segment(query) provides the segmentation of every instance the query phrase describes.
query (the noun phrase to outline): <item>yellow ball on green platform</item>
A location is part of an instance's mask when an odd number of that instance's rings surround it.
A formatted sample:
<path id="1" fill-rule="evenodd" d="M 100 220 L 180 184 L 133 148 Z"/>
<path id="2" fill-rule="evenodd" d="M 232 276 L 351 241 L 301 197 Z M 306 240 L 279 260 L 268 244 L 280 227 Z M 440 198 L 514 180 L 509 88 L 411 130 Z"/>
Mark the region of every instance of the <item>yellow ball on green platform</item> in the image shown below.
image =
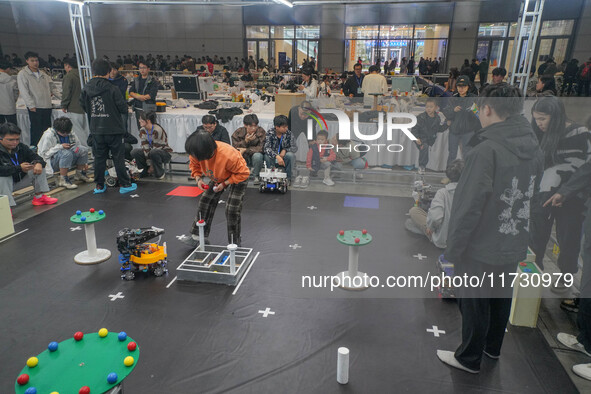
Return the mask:
<path id="1" fill-rule="evenodd" d="M 28 367 L 32 368 L 38 365 L 38 358 L 36 357 L 30 357 L 27 361 L 26 363 Z"/>
<path id="2" fill-rule="evenodd" d="M 133 365 L 134 363 L 134 358 L 131 356 L 127 356 L 124 360 L 124 365 L 128 367 Z"/>
<path id="3" fill-rule="evenodd" d="M 103 338 L 107 336 L 108 334 L 108 330 L 106 328 L 102 328 L 98 331 L 98 335 Z"/>

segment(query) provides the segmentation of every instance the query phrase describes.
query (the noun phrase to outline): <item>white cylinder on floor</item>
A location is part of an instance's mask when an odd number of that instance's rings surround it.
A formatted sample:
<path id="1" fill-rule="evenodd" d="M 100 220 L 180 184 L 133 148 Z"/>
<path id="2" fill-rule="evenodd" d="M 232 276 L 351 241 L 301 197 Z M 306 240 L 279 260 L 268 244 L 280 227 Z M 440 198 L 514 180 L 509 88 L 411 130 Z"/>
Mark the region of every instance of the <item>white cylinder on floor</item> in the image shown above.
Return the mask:
<path id="1" fill-rule="evenodd" d="M 95 257 L 97 254 L 96 238 L 95 236 L 94 223 L 88 223 L 90 224 L 85 224 L 85 231 L 87 246 L 88 256 L 91 257 Z"/>
<path id="2" fill-rule="evenodd" d="M 347 384 L 349 377 L 349 349 L 341 346 L 338 350 L 337 371 L 337 382 L 341 384 Z"/>

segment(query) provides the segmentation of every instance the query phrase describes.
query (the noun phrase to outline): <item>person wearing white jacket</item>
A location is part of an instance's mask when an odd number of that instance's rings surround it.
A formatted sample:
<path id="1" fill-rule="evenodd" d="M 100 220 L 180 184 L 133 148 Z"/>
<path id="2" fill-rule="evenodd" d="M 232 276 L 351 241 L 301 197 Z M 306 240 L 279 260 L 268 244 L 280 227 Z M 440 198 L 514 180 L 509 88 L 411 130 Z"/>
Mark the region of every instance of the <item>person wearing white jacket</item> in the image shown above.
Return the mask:
<path id="1" fill-rule="evenodd" d="M 17 81 L 15 77 L 9 75 L 6 71 L 10 66 L 3 60 L 0 60 L 0 124 L 7 122 L 17 124 L 16 109 L 16 102 L 18 98 L 18 92 Z"/>
<path id="2" fill-rule="evenodd" d="M 60 97 L 60 95 L 50 76 L 39 69 L 39 63 L 38 54 L 31 52 L 26 52 L 25 57 L 27 65 L 18 74 L 17 79 L 19 92 L 24 101 L 29 113 L 30 124 L 30 146 L 36 146 L 44 130 L 51 127 L 51 117 L 52 107 L 51 96 Z"/>
<path id="3" fill-rule="evenodd" d="M 405 226 L 409 231 L 426 235 L 437 248 L 445 249 L 447 245 L 448 231 L 454 194 L 459 179 L 463 170 L 464 164 L 463 160 L 458 159 L 449 164 L 446 170 L 446 176 L 451 180 L 445 187 L 438 190 L 433 199 L 427 212 L 418 207 L 412 207 L 409 212 L 410 219 L 407 219 Z"/>
<path id="4" fill-rule="evenodd" d="M 381 95 L 386 96 L 389 94 L 388 87 L 386 79 L 383 75 L 379 74 L 380 70 L 380 66 L 372 65 L 369 69 L 369 74 L 364 77 L 361 90 L 364 95 L 364 107 L 372 107 L 374 102 L 375 95 Z"/>
<path id="5" fill-rule="evenodd" d="M 313 78 L 312 74 L 312 70 L 309 68 L 303 68 L 302 73 L 303 82 L 298 88 L 299 90 L 306 94 L 306 100 L 316 99 L 318 95 L 318 82 Z"/>
<path id="6" fill-rule="evenodd" d="M 87 182 L 93 182 L 87 177 L 86 173 L 88 158 L 88 148 L 80 143 L 72 132 L 72 123 L 70 119 L 66 117 L 61 117 L 54 120 L 53 127 L 48 128 L 44 133 L 39 142 L 38 153 L 46 162 L 51 164 L 49 167 L 54 171 L 59 173 L 58 185 L 70 189 L 75 189 L 79 186 L 71 182 L 67 174 L 70 168 L 75 165 L 76 169 L 75 179 Z"/>

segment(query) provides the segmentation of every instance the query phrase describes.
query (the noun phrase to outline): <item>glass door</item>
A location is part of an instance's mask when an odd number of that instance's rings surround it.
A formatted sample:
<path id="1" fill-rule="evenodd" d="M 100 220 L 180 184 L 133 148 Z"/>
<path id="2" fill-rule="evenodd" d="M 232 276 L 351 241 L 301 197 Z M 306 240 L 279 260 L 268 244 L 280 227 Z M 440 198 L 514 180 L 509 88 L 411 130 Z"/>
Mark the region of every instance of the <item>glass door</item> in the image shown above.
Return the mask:
<path id="1" fill-rule="evenodd" d="M 256 60 L 257 60 L 257 66 L 258 64 L 258 60 L 262 58 L 265 62 L 265 64 L 267 64 L 269 59 L 269 42 L 267 41 L 259 41 L 258 44 L 258 52 Z"/>
<path id="2" fill-rule="evenodd" d="M 554 47 L 552 55 L 557 65 L 560 65 L 566 58 L 566 56 L 569 40 L 568 38 L 562 38 L 558 39 L 555 39 Z"/>
<path id="3" fill-rule="evenodd" d="M 551 56 L 552 50 L 553 39 L 541 39 L 540 42 L 538 49 L 537 61 L 538 65 L 544 62 Z"/>

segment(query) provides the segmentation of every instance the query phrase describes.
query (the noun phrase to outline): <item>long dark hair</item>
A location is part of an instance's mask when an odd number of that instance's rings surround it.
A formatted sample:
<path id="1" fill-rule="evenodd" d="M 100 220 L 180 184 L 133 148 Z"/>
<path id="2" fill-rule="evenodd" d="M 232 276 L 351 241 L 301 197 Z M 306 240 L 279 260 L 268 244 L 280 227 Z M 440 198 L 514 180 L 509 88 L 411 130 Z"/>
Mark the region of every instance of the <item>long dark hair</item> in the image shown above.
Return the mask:
<path id="1" fill-rule="evenodd" d="M 542 136 L 540 146 L 544 154 L 545 160 L 545 168 L 555 165 L 557 161 L 557 151 L 560 140 L 566 132 L 566 124 L 567 120 L 565 108 L 563 102 L 553 96 L 549 96 L 538 99 L 532 108 L 532 116 L 534 112 L 543 113 L 551 117 L 547 132 L 542 132 L 537 125 L 536 121 L 532 118 L 532 126 L 537 136 Z"/>

